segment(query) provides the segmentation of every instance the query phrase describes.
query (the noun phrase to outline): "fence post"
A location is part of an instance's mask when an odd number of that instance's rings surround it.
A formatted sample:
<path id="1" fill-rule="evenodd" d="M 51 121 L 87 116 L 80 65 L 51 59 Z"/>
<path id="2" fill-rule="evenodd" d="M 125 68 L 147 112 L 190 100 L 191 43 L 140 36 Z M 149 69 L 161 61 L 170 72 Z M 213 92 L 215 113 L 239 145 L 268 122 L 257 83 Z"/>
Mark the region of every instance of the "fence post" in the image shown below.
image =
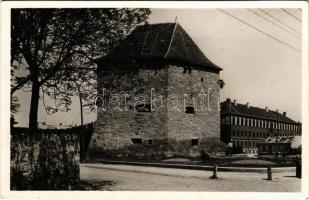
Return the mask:
<path id="1" fill-rule="evenodd" d="M 218 177 L 217 176 L 218 166 L 216 165 L 214 165 L 213 170 L 213 177 L 212 175 L 211 179 L 217 179 Z"/>
<path id="2" fill-rule="evenodd" d="M 301 178 L 301 164 L 298 163 L 296 166 L 296 176 L 297 178 Z"/>
<path id="3" fill-rule="evenodd" d="M 267 180 L 272 180 L 272 171 L 270 166 L 268 166 L 267 169 L 267 173 L 268 177 Z"/>

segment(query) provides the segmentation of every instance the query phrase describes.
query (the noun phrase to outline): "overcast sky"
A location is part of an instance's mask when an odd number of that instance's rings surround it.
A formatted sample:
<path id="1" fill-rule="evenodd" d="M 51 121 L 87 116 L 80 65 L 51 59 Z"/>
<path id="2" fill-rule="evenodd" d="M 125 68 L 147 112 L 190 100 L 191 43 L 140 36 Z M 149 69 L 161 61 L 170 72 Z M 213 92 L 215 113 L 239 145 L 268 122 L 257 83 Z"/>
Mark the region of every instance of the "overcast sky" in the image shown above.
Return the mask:
<path id="1" fill-rule="evenodd" d="M 177 21 L 191 37 L 209 59 L 223 69 L 219 76 L 225 81 L 226 85 L 221 91 L 221 101 L 227 98 L 236 99 L 240 103 L 244 103 L 249 102 L 251 106 L 268 107 L 273 110 L 278 109 L 280 112 L 287 111 L 287 116 L 297 121 L 301 121 L 301 53 L 294 49 L 301 50 L 301 40 L 300 35 L 296 32 L 301 32 L 301 22 L 295 19 L 301 19 L 301 11 L 297 9 L 285 9 L 291 14 L 295 16 L 295 18 L 290 15 L 283 10 L 279 9 L 263 9 L 286 24 L 286 26 L 271 18 L 259 10 L 254 9 L 253 11 L 279 25 L 286 30 L 283 30 L 250 11 L 246 9 L 224 9 L 229 13 L 271 36 L 276 38 L 276 40 L 215 9 L 153 9 L 150 18 L 150 23 L 155 23 L 174 22 L 177 15 Z M 40 103 L 39 121 L 49 124 L 58 124 L 62 122 L 66 124 L 78 124 L 80 120 L 79 109 L 74 109 L 69 113 L 59 113 L 52 115 L 47 115 Z M 30 97 L 29 93 L 17 92 L 21 105 L 20 111 L 15 118 L 19 122 L 18 126 L 27 126 L 30 102 Z M 85 115 L 85 122 L 94 121 L 97 115 Z M 73 108 L 79 108 L 77 98 L 73 103 Z M 279 42 L 278 40 L 289 45 L 289 47 Z"/>

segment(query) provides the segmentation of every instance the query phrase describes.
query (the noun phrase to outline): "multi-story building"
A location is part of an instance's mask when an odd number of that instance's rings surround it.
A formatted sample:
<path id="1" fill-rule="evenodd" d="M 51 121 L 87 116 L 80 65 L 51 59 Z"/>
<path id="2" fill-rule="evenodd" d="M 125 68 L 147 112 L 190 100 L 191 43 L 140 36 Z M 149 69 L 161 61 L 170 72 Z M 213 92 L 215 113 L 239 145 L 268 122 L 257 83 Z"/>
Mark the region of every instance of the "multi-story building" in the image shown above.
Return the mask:
<path id="1" fill-rule="evenodd" d="M 89 155 L 108 156 L 114 155 L 118 157 L 151 155 L 158 156 L 162 155 L 169 156 L 173 155 L 192 156 L 197 155 L 199 148 L 203 147 L 210 139 L 220 141 L 220 113 L 218 108 L 220 83 L 219 76 L 221 68 L 212 63 L 203 53 L 179 24 L 175 23 L 165 23 L 139 26 L 110 53 L 98 61 L 98 93 L 101 97 L 102 106 L 98 109 L 96 125 L 94 130 L 89 149 Z M 206 101 L 200 101 L 199 97 L 204 92 Z M 137 152 L 132 151 L 138 148 Z M 140 96 L 144 94 L 144 99 Z"/>
<path id="2" fill-rule="evenodd" d="M 228 143 L 232 143 L 234 149 L 241 149 L 245 153 L 251 153 L 255 154 L 259 152 L 258 151 L 259 144 L 264 142 L 268 137 L 281 136 L 285 137 L 292 136 L 301 135 L 301 124 L 287 117 L 286 112 L 281 113 L 277 110 L 273 111 L 268 108 L 261 108 L 250 106 L 249 103 L 245 104 L 239 104 L 235 99 L 233 102 L 228 98 L 227 100 L 221 103 L 221 141 Z"/>

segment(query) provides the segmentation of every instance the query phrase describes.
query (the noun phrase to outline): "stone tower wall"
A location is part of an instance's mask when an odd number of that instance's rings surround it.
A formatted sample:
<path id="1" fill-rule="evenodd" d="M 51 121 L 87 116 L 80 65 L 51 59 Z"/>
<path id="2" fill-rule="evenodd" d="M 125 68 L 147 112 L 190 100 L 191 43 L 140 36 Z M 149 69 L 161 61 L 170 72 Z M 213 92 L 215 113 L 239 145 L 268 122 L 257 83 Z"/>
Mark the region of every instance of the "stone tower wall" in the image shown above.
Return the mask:
<path id="1" fill-rule="evenodd" d="M 167 157 L 175 155 L 188 156 L 197 156 L 201 148 L 214 138 L 219 141 L 220 127 L 220 117 L 218 108 L 219 96 L 219 88 L 218 84 L 219 74 L 200 70 L 189 70 L 179 66 L 174 65 L 170 65 L 163 68 L 141 68 L 134 70 L 127 70 L 123 68 L 112 67 L 110 71 L 99 72 L 98 77 L 98 92 L 102 102 L 104 98 L 105 104 L 98 109 L 96 126 L 90 143 L 88 156 L 93 157 L 125 157 L 158 158 Z M 147 103 L 154 102 L 153 112 L 137 112 L 135 106 L 141 102 L 145 102 L 143 94 L 148 98 Z M 191 95 L 195 98 L 197 103 L 194 115 L 185 112 L 185 105 L 193 105 Z M 143 144 L 134 144 L 133 139 L 141 139 Z M 198 139 L 198 146 L 192 146 L 192 139 Z M 174 102 L 176 95 L 178 104 L 176 110 Z M 208 91 L 210 95 L 208 106 Z M 187 98 L 183 99 L 185 94 L 187 94 Z"/>
<path id="2" fill-rule="evenodd" d="M 219 87 L 218 82 L 220 74 L 201 70 L 186 70 L 182 67 L 176 66 L 170 66 L 168 72 L 168 88 L 169 94 L 177 95 L 182 99 L 179 110 L 173 109 L 175 107 L 169 106 L 168 113 L 168 136 L 170 145 L 173 147 L 176 155 L 185 156 L 198 156 L 200 152 L 198 151 L 210 145 L 208 143 L 218 142 L 220 137 L 220 112 L 218 108 L 219 102 Z M 194 113 L 186 113 L 185 108 L 187 106 L 194 106 Z M 192 139 L 198 139 L 198 145 L 192 145 Z"/>

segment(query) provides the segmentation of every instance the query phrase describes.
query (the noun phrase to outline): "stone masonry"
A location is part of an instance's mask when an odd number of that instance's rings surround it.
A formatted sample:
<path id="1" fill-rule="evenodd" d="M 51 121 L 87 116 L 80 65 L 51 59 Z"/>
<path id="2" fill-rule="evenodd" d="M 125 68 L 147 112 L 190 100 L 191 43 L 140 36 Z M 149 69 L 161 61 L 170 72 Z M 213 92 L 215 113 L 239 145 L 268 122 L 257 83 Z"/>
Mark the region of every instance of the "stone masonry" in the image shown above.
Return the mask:
<path id="1" fill-rule="evenodd" d="M 157 159 L 174 156 L 195 157 L 200 155 L 202 149 L 206 149 L 210 142 L 219 142 L 220 137 L 219 84 L 219 73 L 221 69 L 208 60 L 182 28 L 177 24 L 158 24 L 138 27 L 113 51 L 98 62 L 98 74 L 97 78 L 98 90 L 97 104 L 98 108 L 96 124 L 89 147 L 88 154 L 90 158 L 126 158 Z"/>

